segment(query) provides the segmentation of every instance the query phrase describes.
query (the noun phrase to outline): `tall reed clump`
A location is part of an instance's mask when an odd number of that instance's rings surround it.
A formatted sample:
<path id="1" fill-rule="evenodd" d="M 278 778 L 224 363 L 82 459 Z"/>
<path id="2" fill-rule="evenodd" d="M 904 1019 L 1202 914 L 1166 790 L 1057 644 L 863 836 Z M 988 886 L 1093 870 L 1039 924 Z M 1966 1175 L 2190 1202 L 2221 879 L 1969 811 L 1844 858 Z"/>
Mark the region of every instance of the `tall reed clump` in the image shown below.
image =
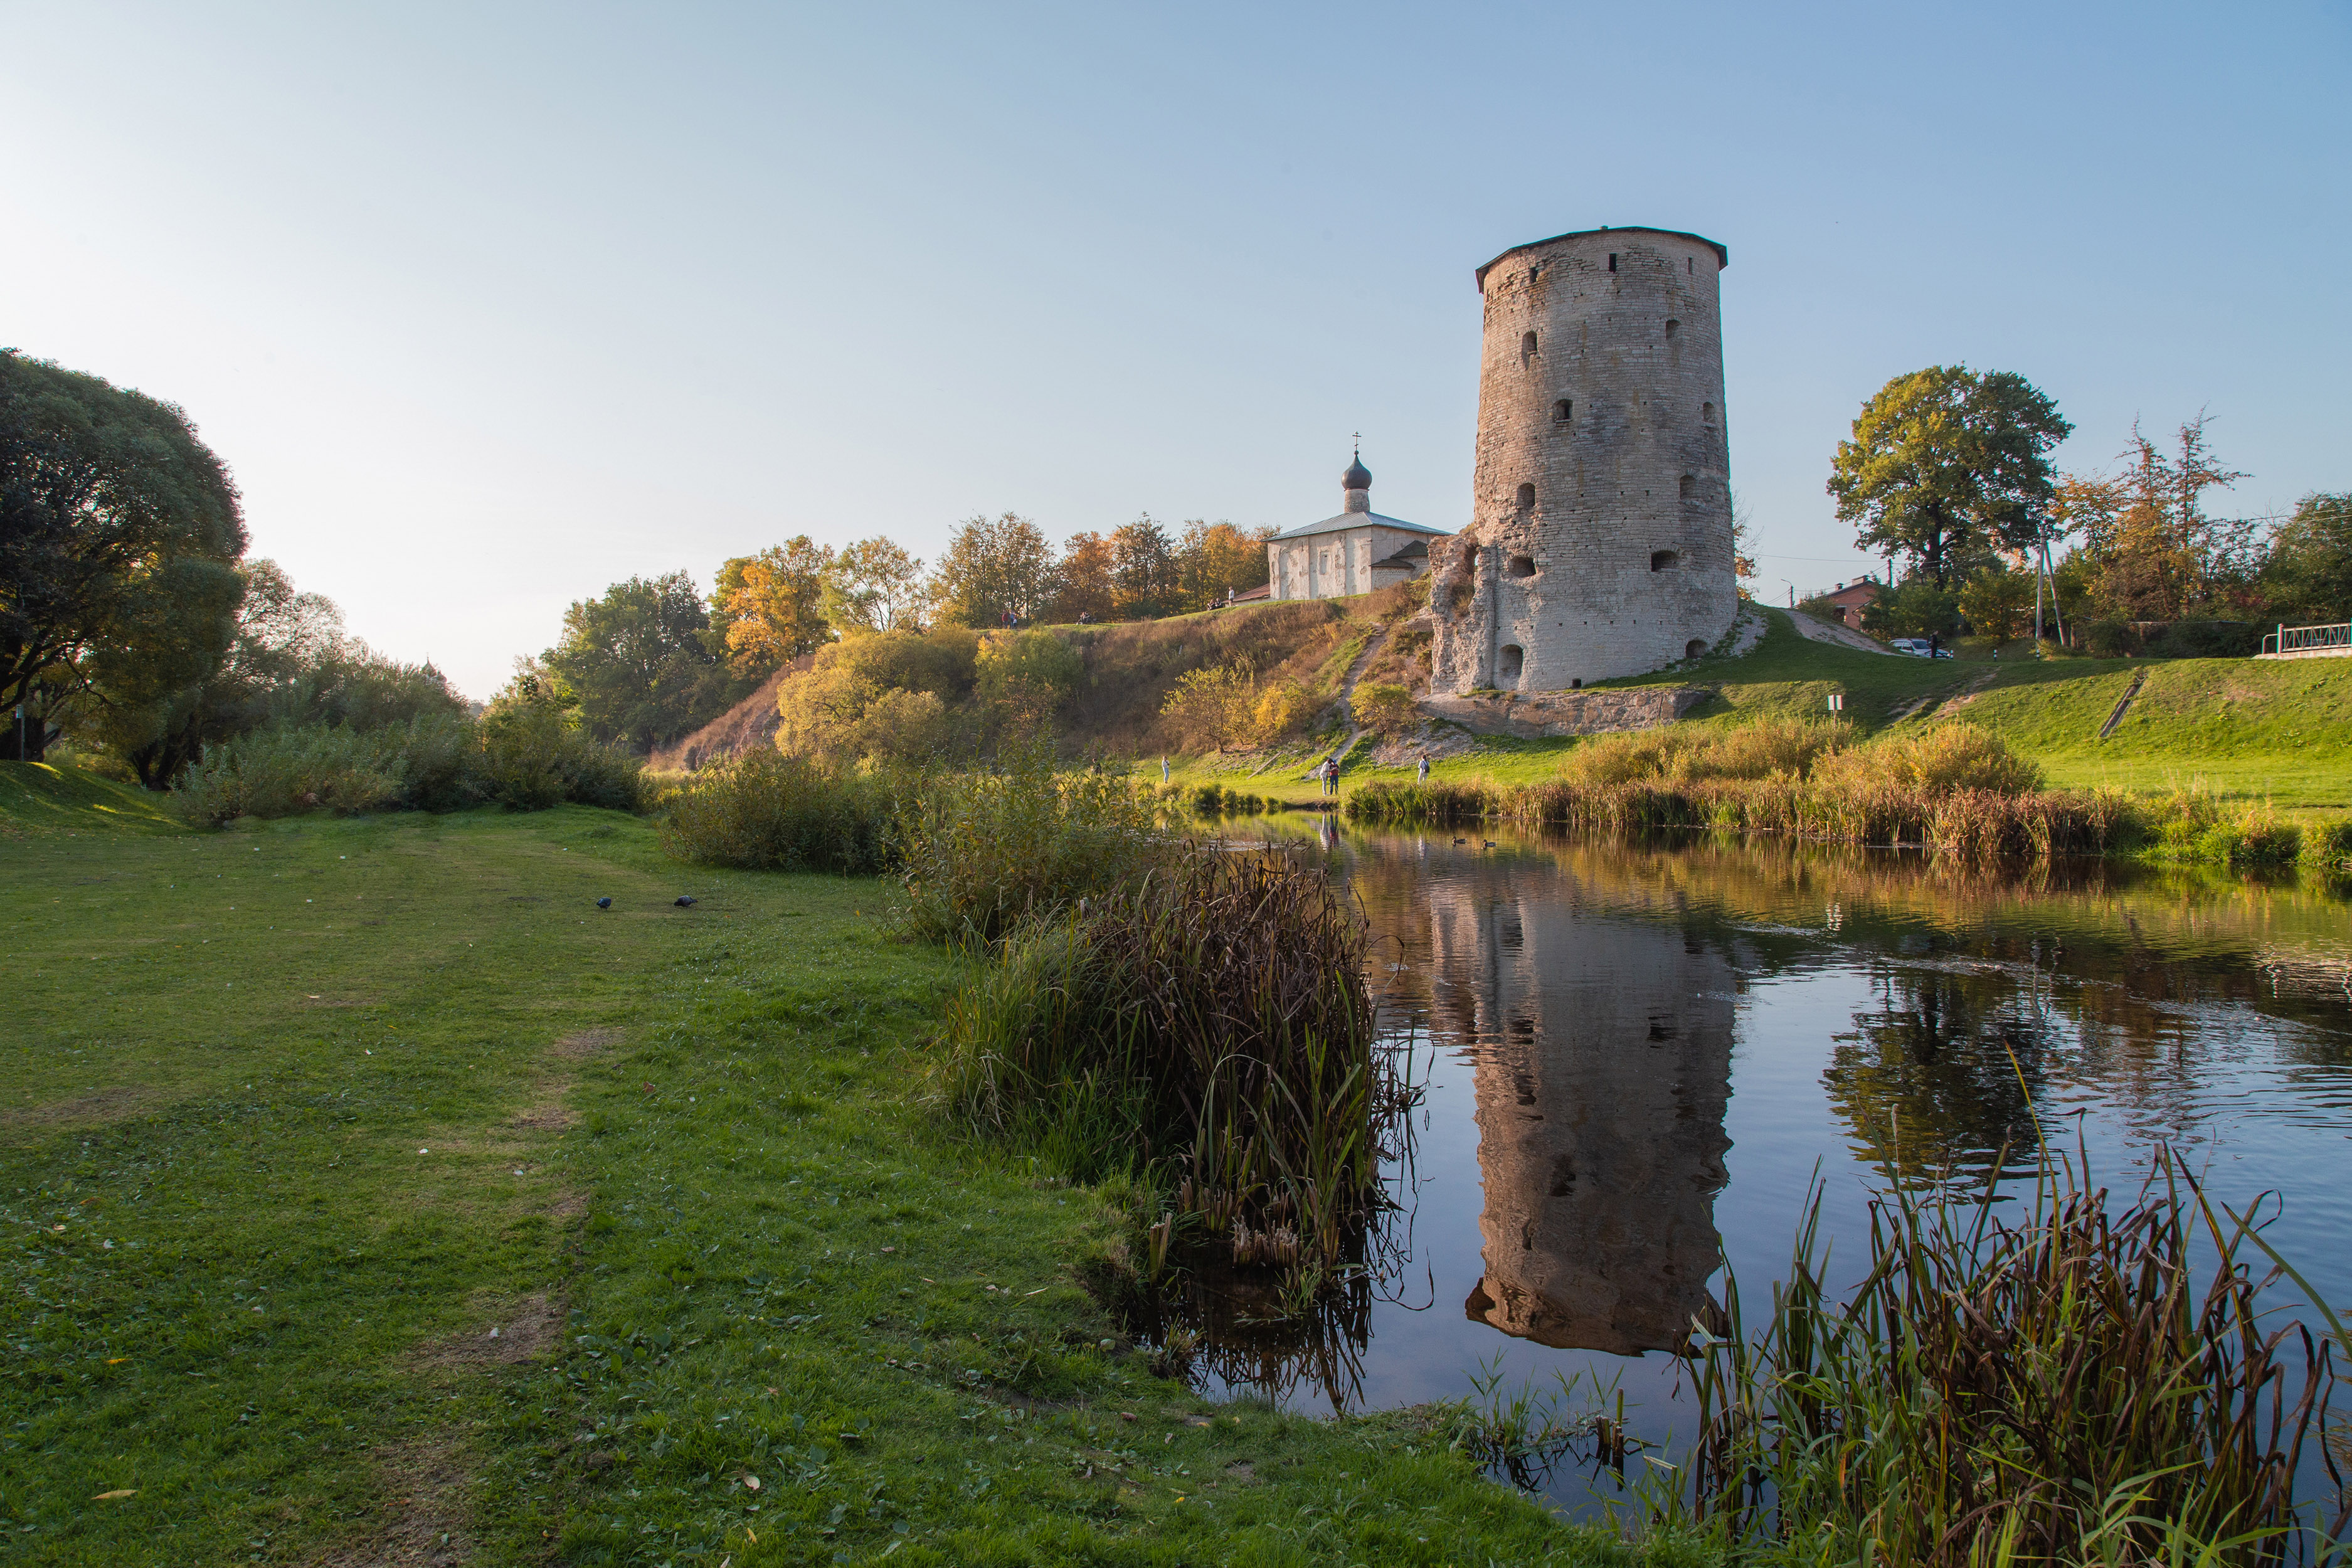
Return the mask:
<path id="1" fill-rule="evenodd" d="M 242 816 L 279 817 L 320 809 L 341 815 L 410 809 L 449 811 L 496 802 L 519 809 L 538 809 L 569 801 L 631 811 L 638 805 L 639 762 L 585 736 L 551 712 L 471 720 L 457 714 L 429 714 L 362 731 L 341 725 L 273 725 L 210 749 L 174 789 L 170 806 L 192 824 L 216 825 Z"/>
<path id="2" fill-rule="evenodd" d="M 2264 1310 L 2262 1297 L 2279 1271 L 2256 1269 L 2250 1226 L 2215 1208 L 2162 1150 L 2135 1205 L 2117 1215 L 2076 1163 L 2043 1156 L 2031 1206 L 2011 1216 L 1994 1184 L 1977 1194 L 1892 1192 L 1873 1203 L 1867 1274 L 1843 1306 L 1832 1305 L 1822 1280 L 1818 1194 L 1762 1331 L 1745 1332 L 1736 1287 L 1727 1291 L 1727 1338 L 1705 1338 L 1694 1353 L 1701 1418 L 1689 1490 L 1654 1501 L 1666 1517 L 1693 1510 L 1759 1555 L 1795 1562 L 1886 1562 L 1975 1568 L 1981 1564 L 2276 1561 L 2322 1521 L 2298 1512 L 2294 1492 L 2301 1450 L 2333 1377 L 2329 1345 Z"/>
<path id="3" fill-rule="evenodd" d="M 1412 784 L 1379 781 L 1361 786 L 1347 797 L 1342 809 L 1350 821 L 1406 825 L 1454 826 L 1476 821 L 1489 811 L 1493 791 L 1481 783 L 1430 781 Z"/>
<path id="4" fill-rule="evenodd" d="M 1317 864 L 1276 854 L 1194 849 L 1170 859 L 1146 878 L 1027 928 L 949 1006 L 944 1075 L 948 1101 L 984 1131 L 1043 1151 L 1076 1178 L 1093 1181 L 1123 1169 L 1147 1177 L 1171 1206 L 1150 1237 L 1157 1262 L 1183 1230 L 1230 1261 L 1325 1278 L 1361 1250 L 1369 1222 L 1381 1205 L 1379 1119 L 1397 1093 L 1374 1039 L 1374 1005 L 1364 978 L 1367 929 Z"/>
<path id="5" fill-rule="evenodd" d="M 994 944 L 1024 921 L 1050 917 L 1088 895 L 1132 884 L 1170 858 L 1173 844 L 1156 828 L 1158 811 L 1130 778 L 1096 770 L 1059 771 L 1050 736 L 1038 735 L 1011 743 L 990 766 L 913 776 L 902 786 L 894 828 L 906 893 L 899 913 L 909 934 L 953 945 L 983 947 Z"/>
<path id="6" fill-rule="evenodd" d="M 666 850 L 680 859 L 748 868 L 870 874 L 888 870 L 898 863 L 893 825 L 898 800 L 890 781 L 878 773 L 821 760 L 786 755 L 772 748 L 757 748 L 684 779 L 668 799 L 660 835 Z"/>

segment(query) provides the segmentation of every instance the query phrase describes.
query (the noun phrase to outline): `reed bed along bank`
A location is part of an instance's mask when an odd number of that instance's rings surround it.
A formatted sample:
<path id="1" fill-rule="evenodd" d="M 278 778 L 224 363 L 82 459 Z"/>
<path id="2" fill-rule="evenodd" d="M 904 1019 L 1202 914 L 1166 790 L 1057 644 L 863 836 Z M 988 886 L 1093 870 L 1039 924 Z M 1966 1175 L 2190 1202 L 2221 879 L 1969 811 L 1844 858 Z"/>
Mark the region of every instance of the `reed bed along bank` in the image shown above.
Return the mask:
<path id="1" fill-rule="evenodd" d="M 1727 1292 L 1725 1332 L 1695 1347 L 1694 1380 L 1702 1416 L 1685 1484 L 1653 1502 L 1660 1522 L 1704 1521 L 1725 1533 L 1737 1555 L 1783 1563 L 1875 1562 L 1930 1564 L 2235 1563 L 2334 1560 L 2348 1520 L 2340 1495 L 2297 1500 L 2303 1447 L 2324 1422 L 2335 1350 L 2263 1300 L 2280 1274 L 2250 1225 L 2213 1205 L 2161 1148 L 2153 1172 L 2131 1206 L 2116 1213 L 2082 1163 L 2043 1157 L 2031 1202 L 2014 1213 L 2001 1189 L 1887 1193 L 1873 1203 L 1865 1278 L 1842 1307 L 1828 1299 L 1817 1194 L 1765 1324 L 1748 1333 L 1735 1283 Z"/>
<path id="2" fill-rule="evenodd" d="M 1375 1039 L 1373 1002 L 1365 982 L 1366 926 L 1315 862 L 1270 852 L 1239 853 L 1192 847 L 1141 879 L 1023 931 L 951 1003 L 942 1035 L 946 1100 L 984 1133 L 1041 1151 L 1076 1179 L 1138 1176 L 1165 1206 L 1149 1234 L 1154 1272 L 1176 1247 L 1202 1247 L 1237 1265 L 1268 1267 L 1317 1281 L 1360 1257 L 1370 1222 L 1381 1204 L 1380 1129 L 1402 1095 Z"/>
<path id="3" fill-rule="evenodd" d="M 1987 731 L 1952 723 L 1857 743 L 1846 724 L 1780 719 L 1728 729 L 1665 730 L 1597 737 L 1569 754 L 1558 776 L 1532 784 L 1500 787 L 1477 781 L 1369 784 L 1347 799 L 1349 817 L 1361 822 L 1453 826 L 1492 820 L 1523 827 L 1625 834 L 1667 829 L 1714 829 L 1858 844 L 1909 846 L 1972 859 L 2038 860 L 2059 855 L 2125 853 L 2242 866 L 2310 864 L 2340 867 L 2352 858 L 2352 821 L 2305 830 L 2262 805 L 2230 809 L 2198 791 L 2150 798 L 2113 791 L 2044 791 L 2038 770 Z"/>

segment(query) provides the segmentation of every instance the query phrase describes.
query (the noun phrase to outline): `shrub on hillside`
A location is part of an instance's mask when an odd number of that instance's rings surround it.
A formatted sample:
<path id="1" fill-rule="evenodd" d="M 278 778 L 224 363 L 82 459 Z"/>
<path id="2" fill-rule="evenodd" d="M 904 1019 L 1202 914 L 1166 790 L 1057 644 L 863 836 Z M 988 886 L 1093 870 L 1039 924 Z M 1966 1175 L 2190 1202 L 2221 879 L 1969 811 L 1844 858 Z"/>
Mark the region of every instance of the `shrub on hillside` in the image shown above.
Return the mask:
<path id="1" fill-rule="evenodd" d="M 1258 698 L 1254 676 L 1246 663 L 1236 661 L 1231 664 L 1190 671 L 1180 678 L 1162 702 L 1161 712 L 1185 746 L 1221 752 L 1249 738 Z"/>
<path id="2" fill-rule="evenodd" d="M 1261 688 L 1252 717 L 1251 731 L 1253 739 L 1260 745 L 1272 745 L 1302 731 L 1312 718 L 1317 706 L 1313 694 L 1300 681 L 1288 680 L 1266 684 Z"/>
<path id="3" fill-rule="evenodd" d="M 2260 652 L 2265 627 L 2244 622 L 2209 619 L 2176 621 L 2156 628 L 2145 640 L 2145 651 L 2151 657 L 2179 658 L 2220 658 L 2251 657 Z"/>
<path id="4" fill-rule="evenodd" d="M 1393 737 L 1403 733 L 1419 722 L 1421 715 L 1409 690 L 1400 683 L 1360 681 L 1350 700 L 1355 721 L 1382 737 Z"/>
<path id="5" fill-rule="evenodd" d="M 2084 645 L 2093 655 L 2099 658 L 2123 658 L 2138 656 L 2142 650 L 2141 639 L 2136 627 L 2129 622 L 2109 619 L 2091 622 L 2083 634 Z"/>
<path id="6" fill-rule="evenodd" d="M 955 773 L 935 772 L 910 781 L 902 794 L 895 828 L 904 877 L 903 925 L 914 936 L 961 946 L 991 946 L 1024 920 L 1048 917 L 1087 897 L 1130 884 L 1167 859 L 1171 843 L 1156 830 L 1156 809 L 1130 778 L 1097 771 L 1057 772 L 1052 738 L 1039 733 L 1008 747 L 992 766 Z"/>
<path id="7" fill-rule="evenodd" d="M 762 748 L 692 775 L 680 784 L 668 803 L 661 835 L 665 849 L 681 859 L 757 869 L 831 871 L 865 875 L 887 869 L 895 861 L 891 828 L 897 800 L 888 782 L 879 776 Z"/>
<path id="8" fill-rule="evenodd" d="M 859 635 L 818 649 L 808 670 L 785 677 L 777 688 L 778 748 L 793 754 L 911 760 L 963 738 L 955 718 L 976 687 L 980 635 L 962 627 L 941 627 L 928 633 L 889 632 Z"/>
<path id="9" fill-rule="evenodd" d="M 989 634 L 978 646 L 976 659 L 976 693 L 982 702 L 1018 724 L 1034 725 L 1052 720 L 1064 700 L 1084 677 L 1084 658 L 1067 639 L 1049 630 L 1033 627 L 1013 632 Z"/>

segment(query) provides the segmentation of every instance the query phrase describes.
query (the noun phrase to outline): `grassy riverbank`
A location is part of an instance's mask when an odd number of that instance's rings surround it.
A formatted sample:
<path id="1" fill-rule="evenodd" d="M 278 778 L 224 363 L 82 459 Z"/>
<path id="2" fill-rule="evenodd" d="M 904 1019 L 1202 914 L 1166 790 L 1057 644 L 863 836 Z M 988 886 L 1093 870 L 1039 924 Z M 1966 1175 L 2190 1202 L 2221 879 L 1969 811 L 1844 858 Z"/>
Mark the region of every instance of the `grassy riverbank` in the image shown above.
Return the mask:
<path id="1" fill-rule="evenodd" d="M 1824 717 L 1832 692 L 1845 696 L 1843 716 L 1862 736 L 1921 730 L 1961 719 L 2000 736 L 2016 753 L 2037 764 L 2051 789 L 2206 794 L 2226 805 L 2262 802 L 2311 822 L 2352 813 L 2352 660 L 2031 658 L 2011 644 L 2003 656 L 1931 661 L 1880 655 L 1802 638 L 1786 611 L 1767 610 L 1768 630 L 1752 650 L 1603 686 L 1696 685 L 1715 692 L 1679 727 L 1705 731 L 1742 726 L 1759 719 Z M 1433 763 L 1433 782 L 1509 787 L 1544 783 L 1589 739 L 1520 741 L 1488 738 Z M 1236 755 L 1171 759 L 1172 782 L 1189 787 L 1213 784 L 1306 805 L 1319 798 L 1305 756 Z M 1411 780 L 1412 767 L 1376 767 L 1360 750 L 1342 783 L 1343 796 L 1366 784 Z M 2098 733 L 2137 677 L 2143 684 L 2116 731 L 2103 742 Z"/>
<path id="2" fill-rule="evenodd" d="M 0 763 L 12 902 L 9 1082 L 0 1097 L 0 1205 L 9 1220 L 0 1519 L 17 1560 L 47 1563 L 363 1563 L 443 1550 L 465 1563 L 1180 1563 L 1632 1561 L 1633 1553 L 1482 1480 L 1432 1412 L 1331 1424 L 1204 1404 L 1149 1373 L 1080 1283 L 1122 1223 L 1097 1193 L 1039 1179 L 1030 1163 L 950 1136 L 921 1093 L 941 1004 L 966 971 L 940 950 L 886 938 L 877 880 L 686 869 L 662 857 L 646 823 L 594 809 L 284 821 L 253 832 L 178 830 L 131 792 L 70 773 Z"/>

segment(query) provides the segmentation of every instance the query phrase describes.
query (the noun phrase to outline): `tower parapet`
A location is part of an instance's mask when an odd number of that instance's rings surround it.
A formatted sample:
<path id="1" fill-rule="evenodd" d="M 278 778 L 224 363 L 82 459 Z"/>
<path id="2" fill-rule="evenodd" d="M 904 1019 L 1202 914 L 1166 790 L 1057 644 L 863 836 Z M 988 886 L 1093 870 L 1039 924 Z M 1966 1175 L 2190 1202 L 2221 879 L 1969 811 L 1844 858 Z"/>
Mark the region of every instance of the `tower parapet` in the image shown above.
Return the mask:
<path id="1" fill-rule="evenodd" d="M 1476 272 L 1486 309 L 1471 526 L 1433 548 L 1433 691 L 1549 690 L 1656 669 L 1702 651 L 1727 633 L 1738 612 L 1719 312 L 1719 275 L 1728 258 L 1722 245 L 1678 231 L 1636 228 L 1578 232 L 1513 247 Z"/>

